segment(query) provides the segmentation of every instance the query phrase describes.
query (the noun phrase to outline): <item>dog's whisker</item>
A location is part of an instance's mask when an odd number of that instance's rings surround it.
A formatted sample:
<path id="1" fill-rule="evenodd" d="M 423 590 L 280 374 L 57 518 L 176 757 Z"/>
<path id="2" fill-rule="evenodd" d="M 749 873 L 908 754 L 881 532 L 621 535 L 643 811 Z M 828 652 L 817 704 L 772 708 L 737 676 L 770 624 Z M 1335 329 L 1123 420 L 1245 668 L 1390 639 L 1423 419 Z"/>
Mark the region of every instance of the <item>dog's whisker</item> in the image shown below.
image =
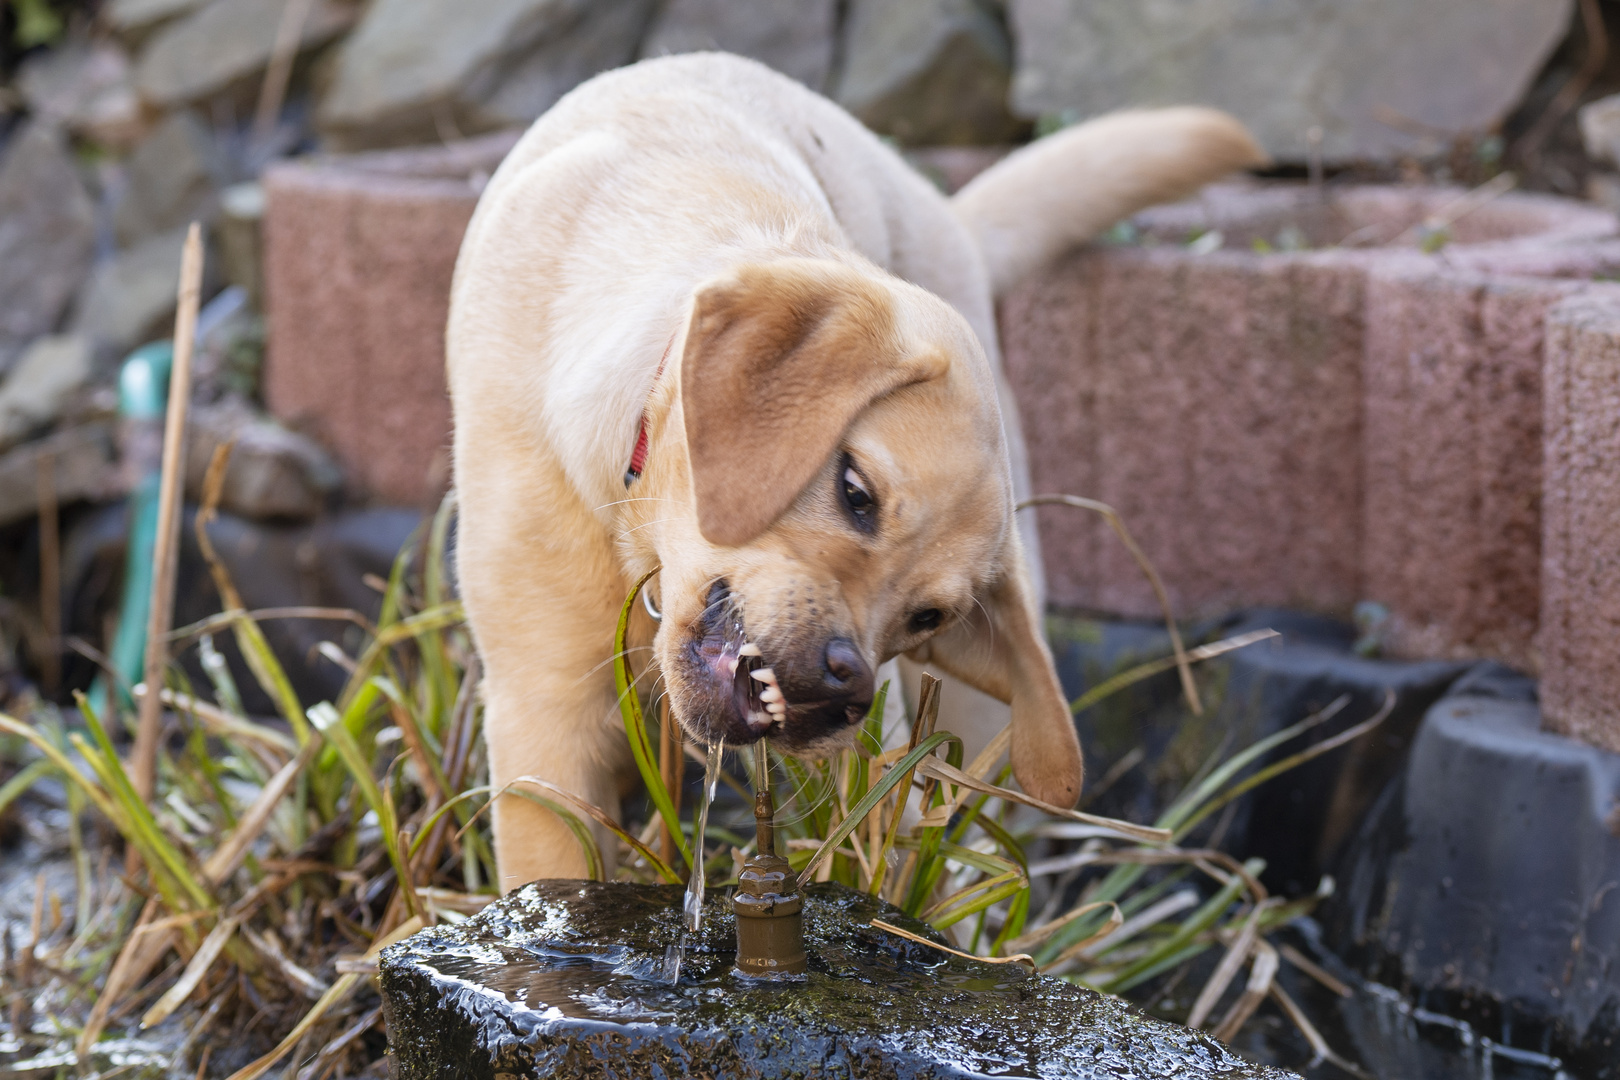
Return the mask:
<path id="1" fill-rule="evenodd" d="M 632 528 L 621 531 L 619 535 L 620 539 L 624 539 L 633 533 L 644 528 L 670 521 L 677 520 L 672 517 L 655 519 L 636 526 Z"/>
<path id="2" fill-rule="evenodd" d="M 616 652 L 592 667 L 576 681 L 575 685 L 589 680 L 592 675 L 611 665 L 621 656 L 628 657 L 632 654 L 653 652 L 653 646 L 631 646 L 620 652 Z"/>
<path id="3" fill-rule="evenodd" d="M 638 496 L 612 501 L 599 505 L 595 509 L 599 511 L 618 506 L 639 502 L 673 502 L 677 501 L 665 496 Z"/>

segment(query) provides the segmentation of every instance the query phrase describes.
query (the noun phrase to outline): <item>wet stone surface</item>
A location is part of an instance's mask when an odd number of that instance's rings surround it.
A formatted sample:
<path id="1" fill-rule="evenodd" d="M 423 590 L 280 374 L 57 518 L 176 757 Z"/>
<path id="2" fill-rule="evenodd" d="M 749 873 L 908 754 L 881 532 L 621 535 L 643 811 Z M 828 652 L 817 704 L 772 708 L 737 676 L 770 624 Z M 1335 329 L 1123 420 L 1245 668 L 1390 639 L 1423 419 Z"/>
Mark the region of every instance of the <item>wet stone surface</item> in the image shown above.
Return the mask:
<path id="1" fill-rule="evenodd" d="M 1205 1035 L 1146 1017 L 1117 999 L 1008 966 L 957 959 L 870 927 L 875 916 L 918 933 L 931 932 L 894 908 L 838 885 L 811 885 L 804 900 L 809 981 L 795 984 L 760 983 L 732 975 L 735 924 L 724 893 L 709 897 L 703 929 L 687 941 L 677 983 L 670 983 L 668 947 L 681 940 L 680 887 L 543 880 L 521 889 L 461 926 L 432 927 L 382 953 L 381 981 L 397 1080 L 439 1078 L 747 1076 L 946 1077 L 1287 1077 L 1292 1074 L 1244 1062 Z"/>

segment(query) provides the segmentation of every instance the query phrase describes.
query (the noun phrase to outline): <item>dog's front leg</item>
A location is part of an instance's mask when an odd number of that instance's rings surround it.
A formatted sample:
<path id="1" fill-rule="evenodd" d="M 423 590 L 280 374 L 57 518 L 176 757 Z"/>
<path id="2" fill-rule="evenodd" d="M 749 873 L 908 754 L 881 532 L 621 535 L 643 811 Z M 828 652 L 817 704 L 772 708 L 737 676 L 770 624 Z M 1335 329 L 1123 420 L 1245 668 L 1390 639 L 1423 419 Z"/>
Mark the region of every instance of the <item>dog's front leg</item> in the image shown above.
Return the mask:
<path id="1" fill-rule="evenodd" d="M 569 791 L 617 819 L 620 807 L 616 775 L 625 755 L 623 732 L 609 723 L 617 716 L 611 679 L 580 679 L 578 671 L 545 670 L 538 665 L 505 679 L 492 676 L 486 687 L 485 722 L 492 788 L 498 792 L 513 784 L 512 790 L 498 798 L 493 809 L 495 850 L 502 893 L 539 878 L 583 878 L 589 875 L 586 858 L 573 832 L 554 814 L 522 795 L 525 790 L 559 803 L 555 794 L 520 780 L 532 776 Z M 612 872 L 616 844 L 606 831 L 588 820 L 603 858 L 604 870 Z"/>
<path id="2" fill-rule="evenodd" d="M 484 665 L 485 733 L 493 788 L 497 793 L 528 775 L 554 785 L 618 818 L 618 777 L 629 763 L 628 747 L 615 703 L 611 657 L 616 622 L 626 588 L 607 533 L 548 460 L 523 457 L 512 450 L 512 441 L 494 439 L 495 425 L 488 421 L 463 428 L 458 445 L 458 576 L 469 619 Z M 520 784 L 495 800 L 493 825 L 499 884 L 504 892 L 539 877 L 586 877 L 588 864 L 576 838 L 556 815 L 524 797 L 523 790 L 557 802 L 555 795 L 536 786 Z M 606 830 L 592 825 L 609 874 L 617 848 Z"/>

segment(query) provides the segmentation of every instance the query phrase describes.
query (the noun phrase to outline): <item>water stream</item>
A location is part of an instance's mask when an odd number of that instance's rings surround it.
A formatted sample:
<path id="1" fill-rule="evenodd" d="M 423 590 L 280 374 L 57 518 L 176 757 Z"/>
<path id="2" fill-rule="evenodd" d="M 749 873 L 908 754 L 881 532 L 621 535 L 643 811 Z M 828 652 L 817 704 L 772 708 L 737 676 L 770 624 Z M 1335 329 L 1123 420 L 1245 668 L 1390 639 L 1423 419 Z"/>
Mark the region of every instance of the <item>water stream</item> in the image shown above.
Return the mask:
<path id="1" fill-rule="evenodd" d="M 693 839 L 693 864 L 684 899 L 685 924 L 688 932 L 695 933 L 700 929 L 704 903 L 706 875 L 705 866 L 705 839 L 709 810 L 714 799 L 720 767 L 725 747 L 723 738 L 708 747 L 705 776 L 699 804 Z"/>
<path id="2" fill-rule="evenodd" d="M 704 782 L 699 803 L 693 839 L 693 863 L 683 901 L 683 932 L 678 943 L 664 947 L 659 980 L 670 985 L 679 984 L 685 953 L 692 946 L 702 926 L 706 879 L 704 852 L 709 811 L 715 795 L 720 767 L 724 752 L 724 739 L 708 746 Z"/>

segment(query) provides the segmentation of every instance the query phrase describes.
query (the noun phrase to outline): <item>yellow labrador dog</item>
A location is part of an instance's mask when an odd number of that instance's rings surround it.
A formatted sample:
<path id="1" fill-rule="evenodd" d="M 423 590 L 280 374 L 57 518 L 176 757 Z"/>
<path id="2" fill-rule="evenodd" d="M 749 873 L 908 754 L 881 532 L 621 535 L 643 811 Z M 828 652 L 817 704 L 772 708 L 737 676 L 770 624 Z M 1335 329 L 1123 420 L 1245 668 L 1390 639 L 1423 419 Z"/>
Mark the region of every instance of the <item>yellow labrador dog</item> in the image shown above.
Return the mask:
<path id="1" fill-rule="evenodd" d="M 460 585 L 486 673 L 487 734 L 493 784 L 536 775 L 615 813 L 630 759 L 617 712 L 610 662 L 616 621 L 631 582 L 660 567 L 631 638 L 645 690 L 659 677 L 679 721 L 696 741 L 746 744 L 768 734 L 779 749 L 815 757 L 847 744 L 873 699 L 879 665 L 899 655 L 932 665 L 1011 706 L 1011 764 L 1023 789 L 1054 804 L 1073 805 L 1082 787 L 1082 757 L 1041 630 L 1037 588 L 1012 509 L 1026 472 L 1010 400 L 1001 385 L 993 295 L 1116 219 L 1263 158 L 1246 131 L 1225 115 L 1195 108 L 1119 114 L 1047 138 L 1009 157 L 949 201 L 846 113 L 791 80 L 736 56 L 698 54 L 649 61 L 601 76 L 573 91 L 533 126 L 491 179 L 462 244 L 446 340 L 454 411 Z M 529 801 L 508 795 L 494 809 L 501 888 L 586 871 L 578 846 L 560 822 Z"/>

